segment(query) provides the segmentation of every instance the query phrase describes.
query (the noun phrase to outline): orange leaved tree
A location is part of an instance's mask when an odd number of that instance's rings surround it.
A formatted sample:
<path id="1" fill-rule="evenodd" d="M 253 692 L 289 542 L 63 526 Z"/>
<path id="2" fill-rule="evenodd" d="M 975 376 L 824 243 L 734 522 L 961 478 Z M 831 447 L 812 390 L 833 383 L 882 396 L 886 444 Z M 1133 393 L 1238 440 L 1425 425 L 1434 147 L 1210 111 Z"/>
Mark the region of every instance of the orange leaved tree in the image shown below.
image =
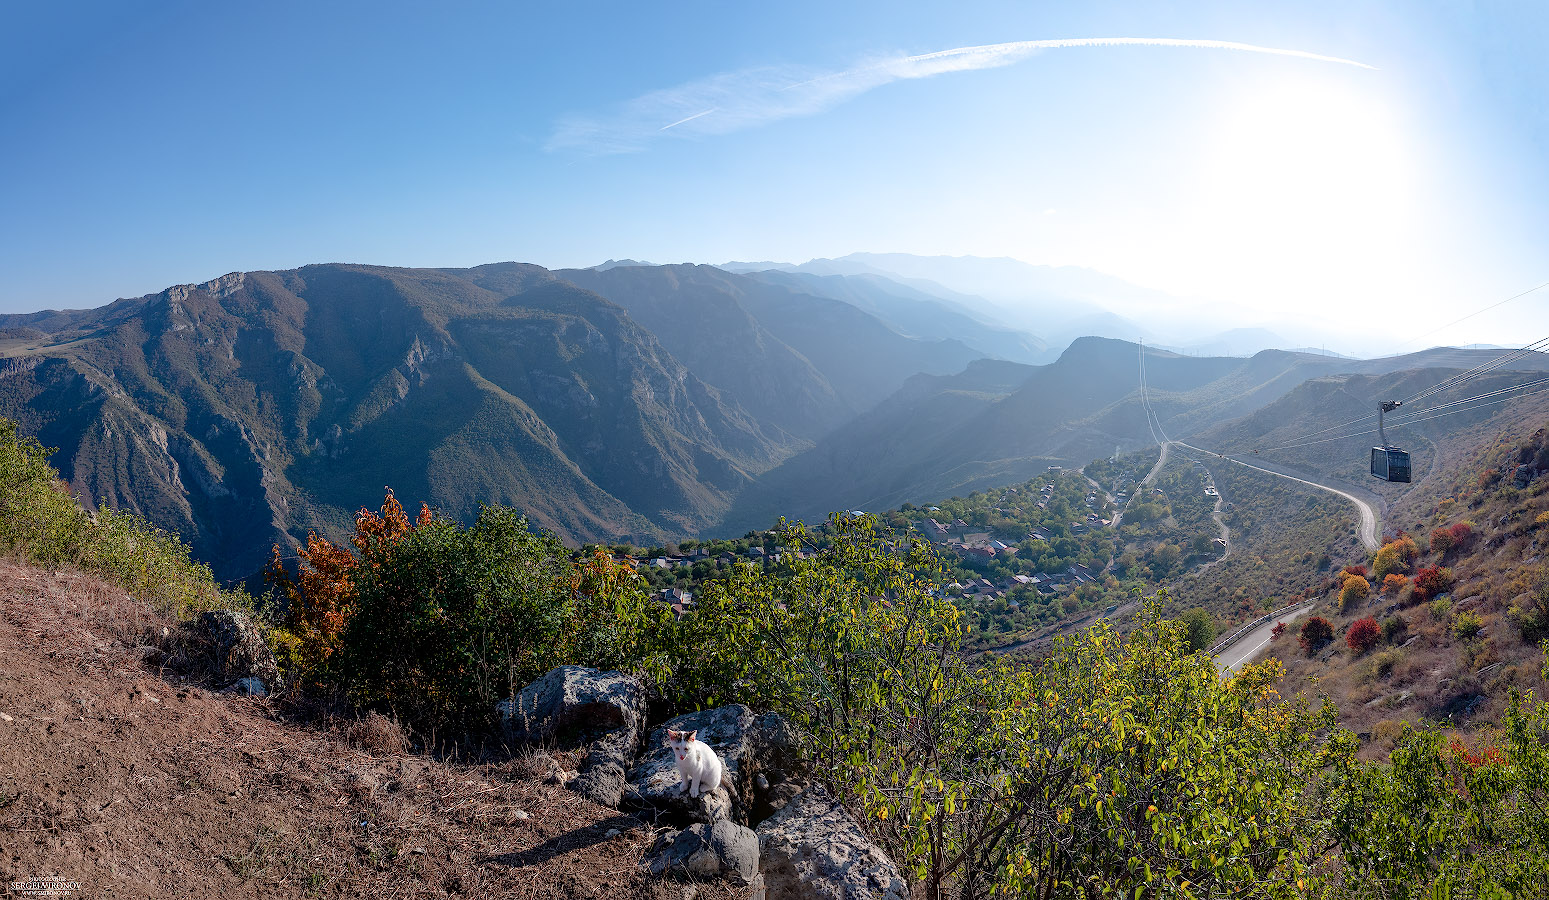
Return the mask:
<path id="1" fill-rule="evenodd" d="M 339 650 L 342 635 L 353 609 L 355 584 L 360 566 L 380 566 L 382 556 L 418 526 L 428 525 L 434 518 L 428 506 L 423 504 L 419 514 L 412 523 L 389 487 L 379 512 L 363 507 L 356 515 L 354 535 L 349 539 L 354 550 L 311 532 L 304 546 L 297 548 L 298 572 L 293 578 L 284 566 L 278 544 L 273 547 L 265 575 L 287 601 L 286 620 L 288 636 L 281 638 L 281 654 L 301 683 L 316 686 L 332 656 Z"/>

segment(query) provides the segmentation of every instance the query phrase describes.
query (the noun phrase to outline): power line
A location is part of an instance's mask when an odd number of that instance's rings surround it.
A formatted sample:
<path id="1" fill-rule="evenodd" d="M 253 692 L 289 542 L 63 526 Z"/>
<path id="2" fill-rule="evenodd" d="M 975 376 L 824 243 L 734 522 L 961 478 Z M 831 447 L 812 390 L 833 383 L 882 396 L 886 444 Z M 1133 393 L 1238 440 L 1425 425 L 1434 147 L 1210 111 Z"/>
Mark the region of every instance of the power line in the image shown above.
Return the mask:
<path id="1" fill-rule="evenodd" d="M 1543 393 L 1549 392 L 1549 387 L 1512 397 L 1505 397 L 1465 408 L 1442 412 L 1437 412 L 1460 404 L 1472 402 L 1528 387 L 1549 383 L 1549 378 L 1536 381 L 1441 405 L 1423 410 L 1416 411 L 1415 416 L 1395 423 L 1389 423 L 1388 427 L 1398 427 L 1415 424 L 1444 416 L 1482 409 L 1487 406 L 1508 402 Z M 1282 445 L 1266 450 L 1275 450 L 1288 449 L 1345 440 L 1377 434 L 1377 430 L 1367 430 L 1323 439 Z M 1434 411 L 1436 415 L 1422 415 Z"/>
<path id="2" fill-rule="evenodd" d="M 1483 308 L 1409 340 L 1400 345 L 1395 349 L 1401 349 L 1431 335 L 1510 302 L 1538 291 L 1549 286 L 1549 281 L 1546 282 Z"/>
<path id="3" fill-rule="evenodd" d="M 1443 380 L 1401 402 L 1408 404 L 1458 386 L 1530 353 L 1536 352 L 1549 343 L 1549 337 L 1545 337 Z M 1377 418 L 1377 414 L 1373 413 L 1345 423 L 1302 434 L 1290 440 L 1299 441 L 1367 422 Z M 1295 443 L 1268 448 L 1256 448 L 1256 452 L 1306 445 Z M 1334 440 L 1343 439 L 1337 436 Z"/>
<path id="4" fill-rule="evenodd" d="M 1465 382 L 1477 376 L 1537 350 L 1543 345 L 1549 342 L 1549 336 L 1533 342 L 1519 349 L 1510 352 L 1494 360 L 1489 361 L 1450 378 L 1402 402 L 1409 403 Z"/>
<path id="5" fill-rule="evenodd" d="M 1549 383 L 1549 377 L 1500 389 L 1472 397 L 1452 401 L 1423 409 L 1412 411 L 1407 418 L 1401 418 L 1395 422 L 1389 423 L 1390 427 L 1399 427 L 1420 420 L 1418 417 L 1424 414 L 1526 388 Z M 1373 434 L 1378 432 L 1368 430 L 1339 435 L 1316 441 L 1303 441 L 1299 438 L 1290 443 L 1268 448 L 1258 448 L 1257 452 L 1278 450 L 1348 439 Z M 1303 436 L 1312 437 L 1318 433 Z"/>

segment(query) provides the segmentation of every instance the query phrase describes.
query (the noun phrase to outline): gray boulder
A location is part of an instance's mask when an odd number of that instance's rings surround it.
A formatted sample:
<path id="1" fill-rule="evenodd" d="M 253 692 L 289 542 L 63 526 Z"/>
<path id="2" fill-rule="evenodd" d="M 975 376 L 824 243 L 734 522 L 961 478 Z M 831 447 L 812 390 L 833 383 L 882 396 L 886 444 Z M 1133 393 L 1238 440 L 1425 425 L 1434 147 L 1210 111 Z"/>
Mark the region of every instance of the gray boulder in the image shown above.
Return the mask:
<path id="1" fill-rule="evenodd" d="M 569 785 L 572 789 L 596 804 L 615 808 L 620 805 L 626 782 L 626 771 L 630 763 L 635 744 L 633 736 L 621 729 L 594 741 L 578 768 L 579 776 Z"/>
<path id="2" fill-rule="evenodd" d="M 671 875 L 701 879 L 730 878 L 743 885 L 750 885 L 758 878 L 760 865 L 758 836 L 752 830 L 726 820 L 721 820 L 711 824 L 693 824 L 683 831 L 664 835 L 645 861 L 652 875 Z"/>
<path id="3" fill-rule="evenodd" d="M 701 822 L 712 822 L 732 815 L 734 811 L 733 797 L 746 796 L 748 772 L 754 765 L 753 727 L 757 717 L 745 705 L 733 704 L 679 716 L 653 729 L 634 768 L 629 772 L 627 792 L 631 803 Z M 723 767 L 721 787 L 694 799 L 684 792 L 673 751 L 666 744 L 666 731 L 697 731 L 696 739 L 710 745 L 720 759 Z"/>
<path id="4" fill-rule="evenodd" d="M 638 681 L 625 673 L 569 665 L 556 668 L 520 690 L 514 698 L 500 702 L 495 708 L 505 735 L 513 744 L 542 743 L 571 741 L 579 743 L 618 731 L 626 731 L 632 744 L 641 727 L 647 702 L 646 692 Z"/>
<path id="5" fill-rule="evenodd" d="M 256 627 L 247 616 L 232 610 L 221 609 L 203 612 L 195 623 L 195 633 L 212 644 L 214 661 L 223 679 L 234 682 L 241 682 L 247 679 L 257 679 L 267 692 L 278 691 L 284 685 L 275 658 Z"/>
<path id="6" fill-rule="evenodd" d="M 820 786 L 813 786 L 794 798 L 757 828 L 760 847 L 760 865 L 768 900 L 908 900 L 909 888 L 894 862 L 868 838 L 847 811 Z"/>
<path id="7" fill-rule="evenodd" d="M 515 697 L 496 706 L 506 736 L 512 743 L 591 743 L 570 787 L 594 803 L 617 808 L 622 799 L 628 769 L 638 744 L 647 702 L 645 690 L 636 679 L 621 672 L 606 672 L 578 666 L 561 666 L 521 690 Z"/>

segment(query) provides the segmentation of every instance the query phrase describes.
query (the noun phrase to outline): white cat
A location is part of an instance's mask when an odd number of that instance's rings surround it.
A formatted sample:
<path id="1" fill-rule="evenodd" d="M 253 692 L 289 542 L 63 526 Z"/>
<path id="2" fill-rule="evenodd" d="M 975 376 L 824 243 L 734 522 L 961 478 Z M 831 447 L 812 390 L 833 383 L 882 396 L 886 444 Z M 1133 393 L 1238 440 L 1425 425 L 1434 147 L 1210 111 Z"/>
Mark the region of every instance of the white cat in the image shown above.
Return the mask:
<path id="1" fill-rule="evenodd" d="M 713 792 L 720 786 L 723 772 L 723 764 L 713 749 L 705 742 L 696 740 L 697 731 L 676 731 L 669 729 L 667 733 L 667 745 L 672 748 L 676 758 L 676 764 L 682 783 L 681 791 L 689 793 L 694 798 Z"/>

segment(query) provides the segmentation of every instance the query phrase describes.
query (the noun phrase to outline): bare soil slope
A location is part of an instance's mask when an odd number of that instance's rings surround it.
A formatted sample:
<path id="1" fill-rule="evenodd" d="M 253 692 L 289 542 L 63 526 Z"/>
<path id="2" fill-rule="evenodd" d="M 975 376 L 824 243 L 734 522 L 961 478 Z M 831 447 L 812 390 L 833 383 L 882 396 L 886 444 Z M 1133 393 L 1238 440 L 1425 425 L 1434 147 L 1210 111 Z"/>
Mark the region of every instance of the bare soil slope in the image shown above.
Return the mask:
<path id="1" fill-rule="evenodd" d="M 637 819 L 588 803 L 562 787 L 537 780 L 543 773 L 522 759 L 488 766 L 448 763 L 413 754 L 359 750 L 337 733 L 284 720 L 270 702 L 218 694 L 149 669 L 136 649 L 138 636 L 163 625 L 142 604 L 97 581 L 70 573 L 51 573 L 0 559 L 0 884 L 40 876 L 77 882 L 82 897 L 352 897 L 679 898 L 686 885 L 649 879 L 639 862 L 655 835 Z M 734 897 L 723 884 L 698 885 L 700 898 Z"/>

